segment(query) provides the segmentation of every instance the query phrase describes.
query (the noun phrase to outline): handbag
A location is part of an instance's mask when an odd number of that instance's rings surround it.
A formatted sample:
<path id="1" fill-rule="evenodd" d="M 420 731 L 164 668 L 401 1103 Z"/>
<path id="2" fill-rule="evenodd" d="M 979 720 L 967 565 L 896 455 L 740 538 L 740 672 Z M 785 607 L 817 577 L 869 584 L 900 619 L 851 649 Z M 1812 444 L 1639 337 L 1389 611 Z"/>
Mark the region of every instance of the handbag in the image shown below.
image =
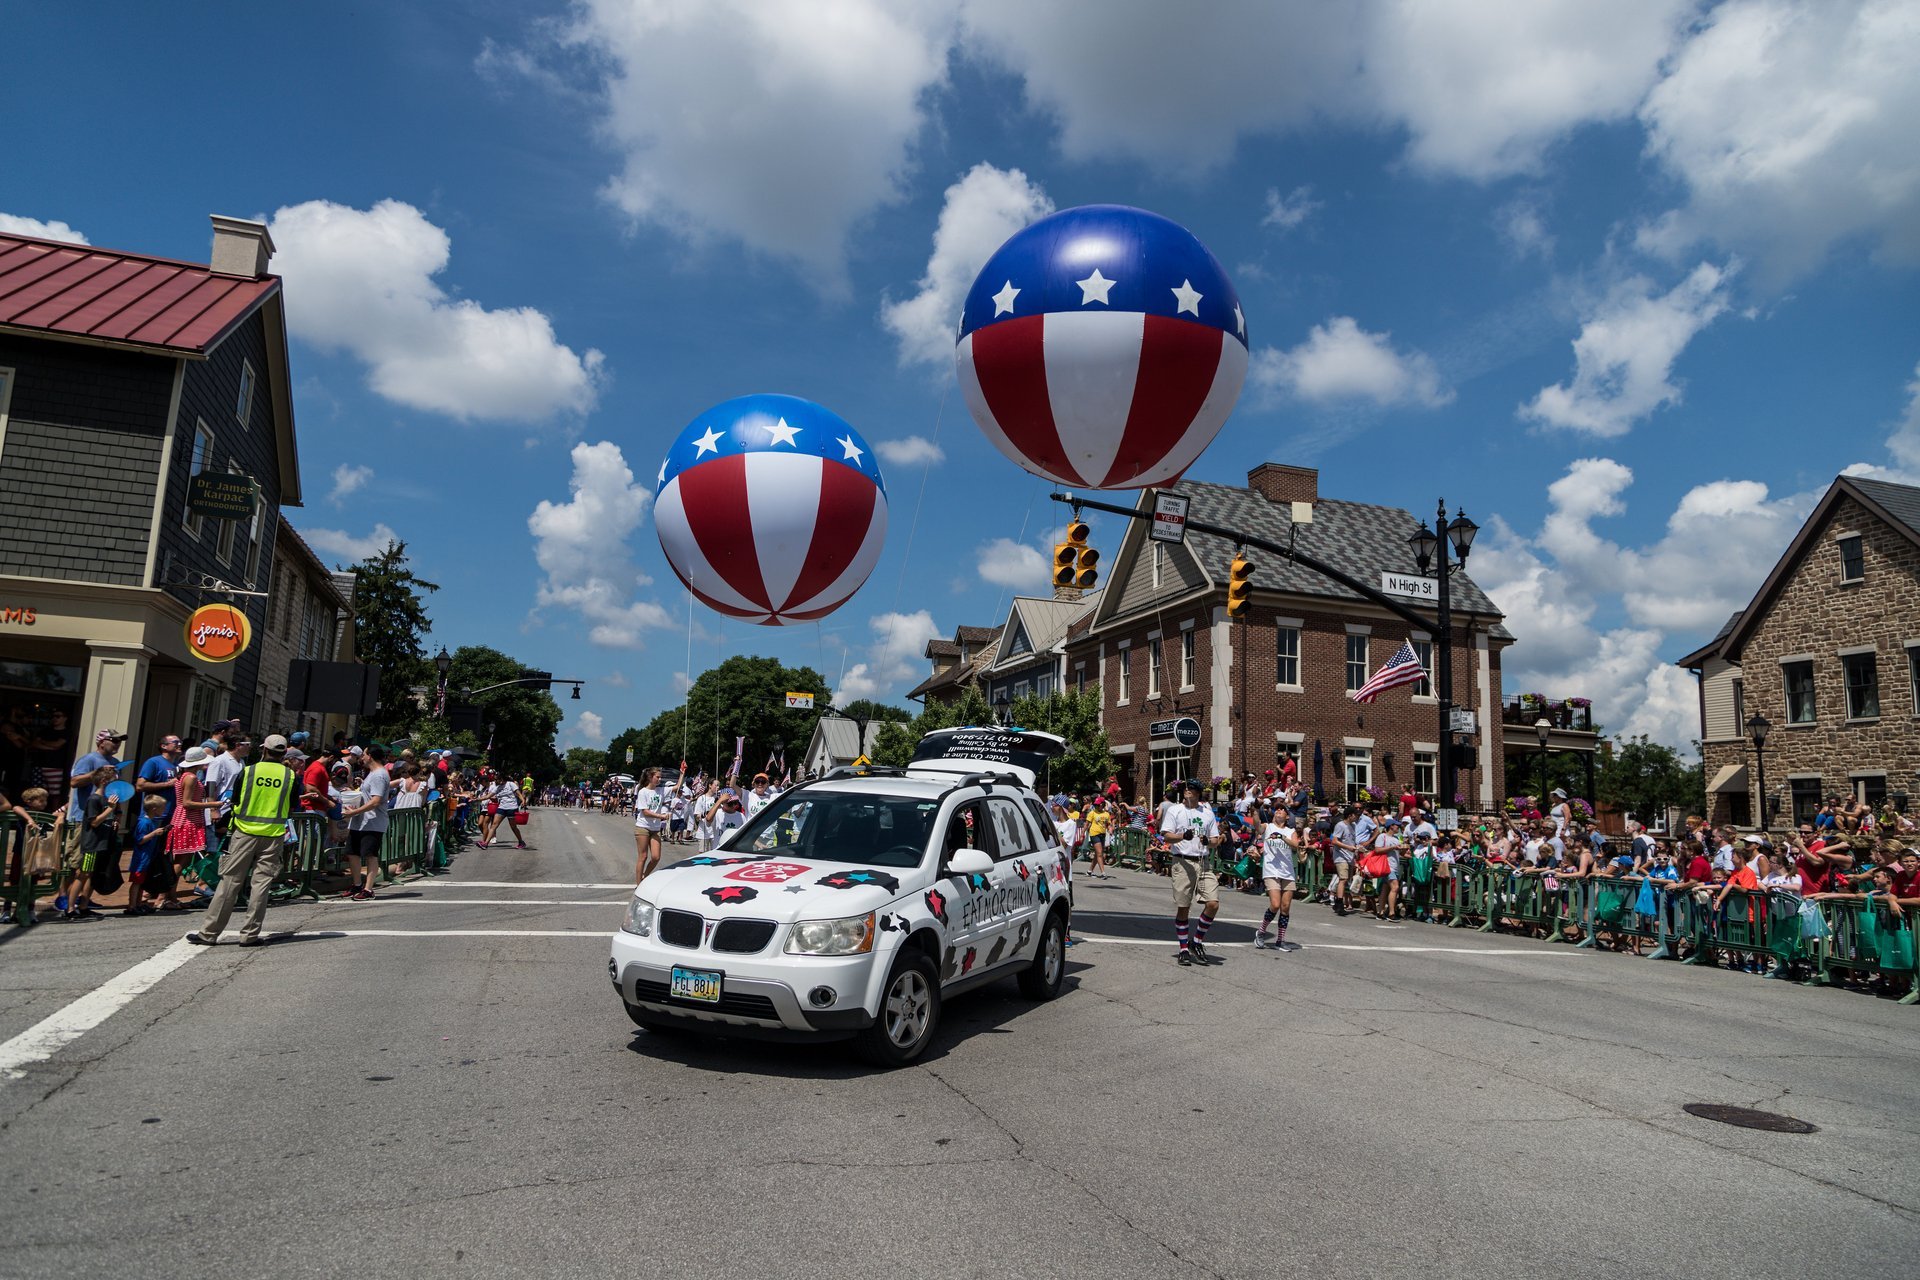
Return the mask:
<path id="1" fill-rule="evenodd" d="M 52 828 L 43 829 L 36 824 L 29 828 L 26 835 L 24 849 L 24 873 L 29 877 L 44 875 L 57 875 L 60 869 L 59 837 Z"/>
<path id="2" fill-rule="evenodd" d="M 1634 904 L 1634 911 L 1641 916 L 1654 916 L 1657 912 L 1657 903 L 1653 882 L 1651 878 L 1642 881 Z"/>
<path id="3" fill-rule="evenodd" d="M 1831 931 L 1817 905 L 1813 902 L 1802 899 L 1799 908 L 1802 937 L 1807 940 L 1814 940 L 1830 936 Z"/>
<path id="4" fill-rule="evenodd" d="M 1391 860 L 1387 854 L 1378 852 L 1365 855 L 1359 862 L 1359 871 L 1362 876 L 1371 879 L 1385 879 L 1391 872 Z"/>
<path id="5" fill-rule="evenodd" d="M 529 815 L 525 809 L 513 811 L 511 822 L 514 827 L 523 827 L 527 825 L 529 821 Z"/>

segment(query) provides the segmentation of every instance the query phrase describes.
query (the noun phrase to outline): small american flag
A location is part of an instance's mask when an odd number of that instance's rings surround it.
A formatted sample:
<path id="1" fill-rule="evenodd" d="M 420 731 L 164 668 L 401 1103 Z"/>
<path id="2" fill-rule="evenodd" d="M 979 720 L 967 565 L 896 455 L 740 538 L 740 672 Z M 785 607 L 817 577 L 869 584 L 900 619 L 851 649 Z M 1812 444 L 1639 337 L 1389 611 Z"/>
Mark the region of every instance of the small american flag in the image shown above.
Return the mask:
<path id="1" fill-rule="evenodd" d="M 1347 695 L 1356 703 L 1372 703 L 1380 693 L 1395 687 L 1417 683 L 1427 678 L 1427 674 L 1410 642 L 1403 642 L 1385 664 L 1360 688 Z"/>

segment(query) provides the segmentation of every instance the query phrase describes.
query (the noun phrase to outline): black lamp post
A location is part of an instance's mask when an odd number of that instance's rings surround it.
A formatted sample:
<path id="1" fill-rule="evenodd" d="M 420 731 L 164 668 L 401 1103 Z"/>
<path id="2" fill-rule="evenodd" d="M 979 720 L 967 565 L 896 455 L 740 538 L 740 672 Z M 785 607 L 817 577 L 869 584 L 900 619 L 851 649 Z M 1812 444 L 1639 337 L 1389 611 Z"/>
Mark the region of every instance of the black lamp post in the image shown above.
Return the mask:
<path id="1" fill-rule="evenodd" d="M 1539 747 L 1540 799 L 1544 803 L 1548 787 L 1547 746 L 1552 727 L 1549 721 L 1543 717 L 1537 719 L 1534 726 Z"/>
<path id="2" fill-rule="evenodd" d="M 1010 710 L 1011 700 L 1007 691 L 1003 689 L 999 694 L 994 704 L 1003 726 L 1010 724 Z"/>
<path id="3" fill-rule="evenodd" d="M 1439 793 L 1445 807 L 1452 807 L 1458 784 L 1451 728 L 1452 696 L 1452 629 L 1450 583 L 1453 574 L 1462 570 L 1479 527 L 1458 510 L 1450 523 L 1446 517 L 1444 500 L 1439 501 L 1434 526 L 1420 525 L 1408 540 L 1415 559 L 1423 575 L 1437 556 L 1437 633 L 1434 638 L 1436 655 L 1435 677 L 1440 738 Z"/>
<path id="4" fill-rule="evenodd" d="M 1756 772 L 1755 785 L 1751 793 L 1757 798 L 1758 821 L 1762 834 L 1769 833 L 1764 768 L 1764 748 L 1772 724 L 1757 711 L 1745 723 L 1756 753 Z"/>
<path id="5" fill-rule="evenodd" d="M 438 681 L 435 713 L 436 717 L 444 717 L 448 675 L 452 664 L 452 658 L 443 645 L 433 660 L 438 676 Z"/>

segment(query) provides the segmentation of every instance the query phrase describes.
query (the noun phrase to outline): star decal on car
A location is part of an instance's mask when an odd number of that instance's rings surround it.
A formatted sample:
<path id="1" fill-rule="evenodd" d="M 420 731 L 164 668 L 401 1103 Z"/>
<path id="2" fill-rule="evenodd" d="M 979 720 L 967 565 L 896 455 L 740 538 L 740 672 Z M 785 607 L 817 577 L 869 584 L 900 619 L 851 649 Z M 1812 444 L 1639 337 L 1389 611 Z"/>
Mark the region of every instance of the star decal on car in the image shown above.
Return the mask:
<path id="1" fill-rule="evenodd" d="M 716 905 L 738 904 L 753 900 L 758 896 L 758 890 L 749 886 L 732 884 L 704 889 L 703 893 Z"/>

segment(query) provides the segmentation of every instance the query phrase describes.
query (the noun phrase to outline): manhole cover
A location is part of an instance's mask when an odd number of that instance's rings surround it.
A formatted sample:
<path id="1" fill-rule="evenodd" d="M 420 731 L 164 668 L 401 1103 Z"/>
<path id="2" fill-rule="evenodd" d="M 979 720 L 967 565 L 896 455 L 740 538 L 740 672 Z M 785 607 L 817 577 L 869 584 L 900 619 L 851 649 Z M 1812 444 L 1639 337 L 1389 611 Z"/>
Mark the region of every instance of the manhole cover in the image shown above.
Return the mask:
<path id="1" fill-rule="evenodd" d="M 1803 1134 L 1815 1132 L 1817 1127 L 1812 1124 L 1786 1115 L 1747 1108 L 1718 1104 L 1692 1103 L 1684 1105 L 1683 1110 L 1689 1114 L 1702 1118 L 1739 1127 L 1773 1132 Z"/>

